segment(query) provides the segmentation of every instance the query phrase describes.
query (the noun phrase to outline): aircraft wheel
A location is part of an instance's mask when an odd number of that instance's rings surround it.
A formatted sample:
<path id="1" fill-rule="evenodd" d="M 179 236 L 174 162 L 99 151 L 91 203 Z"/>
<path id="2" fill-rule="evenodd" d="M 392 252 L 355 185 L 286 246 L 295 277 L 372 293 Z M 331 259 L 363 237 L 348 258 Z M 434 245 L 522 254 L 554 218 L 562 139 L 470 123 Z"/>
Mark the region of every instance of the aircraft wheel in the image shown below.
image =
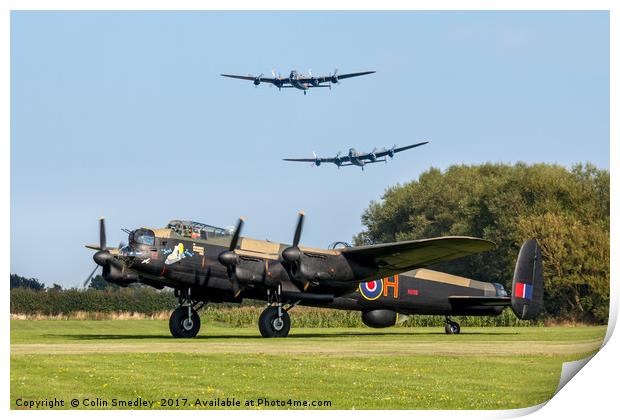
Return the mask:
<path id="1" fill-rule="evenodd" d="M 262 337 L 269 338 L 277 337 L 282 338 L 287 336 L 290 330 L 291 323 L 289 315 L 286 311 L 282 310 L 282 316 L 278 318 L 278 307 L 271 306 L 266 308 L 261 314 L 259 320 L 259 330 L 262 336 Z"/>
<path id="2" fill-rule="evenodd" d="M 452 321 L 448 321 L 445 326 L 445 330 L 446 334 L 460 334 L 460 325 L 456 322 Z"/>
<path id="3" fill-rule="evenodd" d="M 196 310 L 192 310 L 191 317 L 188 314 L 188 306 L 180 306 L 172 312 L 169 322 L 169 329 L 174 338 L 194 338 L 198 333 L 201 325 L 199 316 Z"/>

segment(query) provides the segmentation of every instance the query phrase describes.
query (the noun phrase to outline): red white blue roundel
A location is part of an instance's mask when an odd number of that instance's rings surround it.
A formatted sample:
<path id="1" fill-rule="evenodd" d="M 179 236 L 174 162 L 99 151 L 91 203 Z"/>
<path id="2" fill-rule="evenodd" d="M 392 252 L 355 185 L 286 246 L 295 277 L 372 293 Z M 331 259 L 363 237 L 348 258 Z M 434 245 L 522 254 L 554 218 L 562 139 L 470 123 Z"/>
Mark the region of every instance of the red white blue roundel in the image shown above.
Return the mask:
<path id="1" fill-rule="evenodd" d="M 375 280 L 363 283 L 360 283 L 359 289 L 361 294 L 365 299 L 370 300 L 374 300 L 378 298 L 382 294 L 383 290 L 383 280 L 381 279 L 379 280 Z"/>

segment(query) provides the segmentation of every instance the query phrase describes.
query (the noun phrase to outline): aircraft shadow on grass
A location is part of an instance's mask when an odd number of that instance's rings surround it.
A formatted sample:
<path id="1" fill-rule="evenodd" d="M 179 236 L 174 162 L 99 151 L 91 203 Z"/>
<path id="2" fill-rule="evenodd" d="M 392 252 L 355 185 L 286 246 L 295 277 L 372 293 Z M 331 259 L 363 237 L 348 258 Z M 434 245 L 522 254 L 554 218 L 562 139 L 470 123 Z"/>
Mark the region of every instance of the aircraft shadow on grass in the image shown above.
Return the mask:
<path id="1" fill-rule="evenodd" d="M 166 334 L 67 334 L 46 334 L 45 337 L 50 338 L 61 338 L 71 340 L 115 340 L 138 339 L 155 339 L 168 340 L 174 338 Z M 399 333 L 355 332 L 325 333 L 309 333 L 297 334 L 293 333 L 288 336 L 293 339 L 298 338 L 327 338 L 376 336 L 377 337 L 390 336 L 394 337 L 405 336 L 425 337 L 426 336 L 445 336 L 444 332 L 438 331 L 436 332 L 414 333 L 409 334 L 405 333 Z M 197 336 L 192 340 L 229 339 L 257 339 L 261 336 L 255 335 L 218 334 L 220 335 L 209 335 Z M 462 335 L 469 335 L 506 336 L 517 335 L 517 332 L 467 332 Z"/>

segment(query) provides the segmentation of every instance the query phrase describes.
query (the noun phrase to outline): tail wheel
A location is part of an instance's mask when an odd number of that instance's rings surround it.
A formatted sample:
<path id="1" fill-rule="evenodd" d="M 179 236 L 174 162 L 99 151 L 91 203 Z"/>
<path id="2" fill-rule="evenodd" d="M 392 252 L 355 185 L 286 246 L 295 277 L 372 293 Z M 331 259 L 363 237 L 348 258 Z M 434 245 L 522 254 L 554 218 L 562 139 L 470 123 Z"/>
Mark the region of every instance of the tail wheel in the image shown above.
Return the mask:
<path id="1" fill-rule="evenodd" d="M 198 334 L 201 325 L 199 316 L 196 310 L 191 309 L 191 317 L 189 314 L 189 310 L 187 306 L 180 306 L 172 312 L 169 322 L 169 329 L 174 338 L 193 338 Z"/>
<path id="2" fill-rule="evenodd" d="M 270 306 L 265 309 L 261 314 L 259 320 L 259 330 L 262 336 L 266 338 L 283 337 L 287 337 L 291 327 L 290 317 L 286 311 L 281 308 Z M 281 316 L 279 316 L 279 311 L 281 311 Z"/>
<path id="3" fill-rule="evenodd" d="M 447 317 L 445 324 L 445 333 L 449 335 L 454 334 L 460 334 L 460 325 L 456 322 L 453 321 L 448 318 Z"/>

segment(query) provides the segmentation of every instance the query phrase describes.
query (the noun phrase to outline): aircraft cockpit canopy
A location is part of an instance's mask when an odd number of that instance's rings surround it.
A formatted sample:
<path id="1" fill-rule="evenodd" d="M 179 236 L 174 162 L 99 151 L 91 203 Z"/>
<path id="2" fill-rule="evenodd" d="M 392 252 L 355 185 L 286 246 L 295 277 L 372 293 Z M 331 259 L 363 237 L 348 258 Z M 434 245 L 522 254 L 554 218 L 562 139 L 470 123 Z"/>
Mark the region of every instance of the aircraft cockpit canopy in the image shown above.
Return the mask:
<path id="1" fill-rule="evenodd" d="M 227 229 L 192 221 L 173 220 L 168 223 L 167 228 L 171 229 L 176 233 L 181 236 L 189 238 L 202 239 L 208 239 L 232 236 L 232 232 L 231 229 Z"/>
<path id="2" fill-rule="evenodd" d="M 136 243 L 142 245 L 153 246 L 155 241 L 155 236 L 153 230 L 141 228 L 134 231 L 130 233 L 129 239 L 131 243 Z"/>
<path id="3" fill-rule="evenodd" d="M 343 241 L 339 241 L 329 244 L 328 249 L 333 250 L 338 249 L 347 248 L 351 247 L 351 244 L 348 243 Z"/>

